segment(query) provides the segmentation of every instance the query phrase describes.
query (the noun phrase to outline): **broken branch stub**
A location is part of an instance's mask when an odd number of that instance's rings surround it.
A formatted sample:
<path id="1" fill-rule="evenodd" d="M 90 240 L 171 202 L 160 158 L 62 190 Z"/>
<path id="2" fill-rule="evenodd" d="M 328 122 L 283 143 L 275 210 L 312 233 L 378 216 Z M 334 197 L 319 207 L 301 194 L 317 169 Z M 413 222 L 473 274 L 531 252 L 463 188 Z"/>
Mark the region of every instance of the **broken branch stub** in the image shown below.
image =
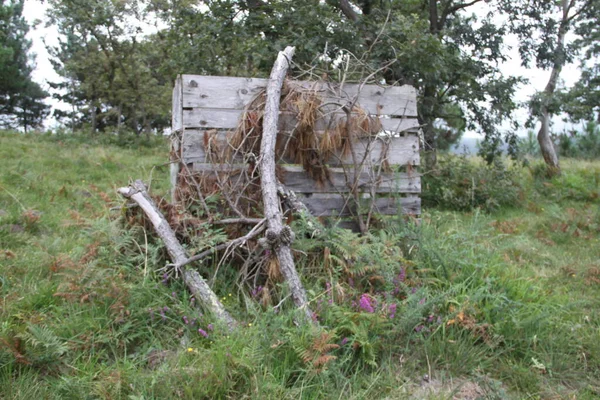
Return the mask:
<path id="1" fill-rule="evenodd" d="M 260 158 L 259 163 L 264 214 L 267 221 L 267 230 L 264 238 L 260 240 L 262 245 L 271 249 L 277 255 L 281 272 L 289 287 L 295 305 L 302 310 L 307 321 L 311 321 L 311 312 L 308 306 L 307 296 L 295 267 L 293 257 L 290 246 L 294 239 L 294 234 L 290 227 L 282 223 L 282 216 L 277 190 L 277 182 L 275 164 L 275 149 L 278 130 L 278 124 L 281 90 L 289 65 L 296 48 L 287 46 L 284 51 L 279 53 L 272 70 L 266 91 L 266 95 L 263 124 L 263 131 L 260 149 Z"/>
<path id="2" fill-rule="evenodd" d="M 155 230 L 165 245 L 171 259 L 175 265 L 184 265 L 188 259 L 188 257 L 185 250 L 179 242 L 169 224 L 148 194 L 145 184 L 141 180 L 137 180 L 128 187 L 119 188 L 117 192 L 126 198 L 130 199 L 139 205 L 153 225 Z M 183 280 L 190 291 L 204 308 L 214 314 L 216 318 L 223 322 L 231 329 L 235 328 L 236 322 L 225 309 L 219 299 L 199 273 L 195 270 L 182 266 L 181 271 Z"/>

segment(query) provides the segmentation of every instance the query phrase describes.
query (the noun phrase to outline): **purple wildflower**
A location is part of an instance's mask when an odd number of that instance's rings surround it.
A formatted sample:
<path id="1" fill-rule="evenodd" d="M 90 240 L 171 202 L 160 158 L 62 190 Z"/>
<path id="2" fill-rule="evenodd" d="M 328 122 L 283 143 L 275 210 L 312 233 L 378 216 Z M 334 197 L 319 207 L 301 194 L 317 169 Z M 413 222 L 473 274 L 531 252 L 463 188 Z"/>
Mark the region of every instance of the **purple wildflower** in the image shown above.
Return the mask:
<path id="1" fill-rule="evenodd" d="M 187 316 L 184 315 L 183 318 L 184 323 L 187 325 L 189 324 L 189 320 L 188 320 Z"/>
<path id="2" fill-rule="evenodd" d="M 372 306 L 370 297 L 367 294 L 363 294 L 360 299 L 359 302 L 359 308 L 369 313 L 373 313 L 374 311 L 373 304 Z"/>
<path id="3" fill-rule="evenodd" d="M 434 321 L 435 317 L 433 314 L 431 316 L 430 314 L 427 320 L 427 322 L 431 324 Z"/>
<path id="4" fill-rule="evenodd" d="M 317 300 L 316 310 L 320 311 L 321 310 L 322 310 L 323 299 L 321 298 Z"/>
<path id="5" fill-rule="evenodd" d="M 172 295 L 175 299 L 177 296 L 176 292 L 174 291 L 173 290 Z"/>
<path id="6" fill-rule="evenodd" d="M 164 273 L 162 277 L 162 281 L 161 281 L 163 285 L 167 285 L 168 283 L 168 278 L 169 278 L 167 273 Z"/>
<path id="7" fill-rule="evenodd" d="M 257 298 L 260 294 L 262 292 L 263 288 L 262 286 L 259 286 L 255 288 L 251 291 L 251 294 L 253 298 Z"/>
<path id="8" fill-rule="evenodd" d="M 419 305 L 421 305 L 425 304 L 426 299 L 424 298 L 423 298 L 419 301 Z"/>
<path id="9" fill-rule="evenodd" d="M 201 328 L 199 328 L 198 331 L 203 337 L 208 338 L 208 333 L 204 330 Z"/>
<path id="10" fill-rule="evenodd" d="M 413 329 L 417 332 L 421 332 L 425 327 L 424 325 L 419 325 Z"/>
<path id="11" fill-rule="evenodd" d="M 399 273 L 397 277 L 399 283 L 400 282 L 404 282 L 406 279 L 406 270 L 403 268 L 401 268 Z"/>
<path id="12" fill-rule="evenodd" d="M 194 306 L 195 302 L 196 298 L 195 300 L 195 297 L 191 297 L 190 302 L 191 306 Z"/>
<path id="13" fill-rule="evenodd" d="M 388 308 L 389 314 L 389 318 L 392 319 L 395 317 L 395 314 L 397 310 L 397 304 L 393 303 L 395 304 L 390 304 Z"/>
<path id="14" fill-rule="evenodd" d="M 168 306 L 164 306 L 163 309 L 165 312 L 170 310 Z"/>
<path id="15" fill-rule="evenodd" d="M 213 324 L 208 324 L 207 328 L 209 331 L 213 331 L 214 327 L 213 328 Z"/>
<path id="16" fill-rule="evenodd" d="M 340 345 L 341 346 L 343 346 L 348 343 L 348 339 L 349 338 L 345 337 L 341 340 Z"/>

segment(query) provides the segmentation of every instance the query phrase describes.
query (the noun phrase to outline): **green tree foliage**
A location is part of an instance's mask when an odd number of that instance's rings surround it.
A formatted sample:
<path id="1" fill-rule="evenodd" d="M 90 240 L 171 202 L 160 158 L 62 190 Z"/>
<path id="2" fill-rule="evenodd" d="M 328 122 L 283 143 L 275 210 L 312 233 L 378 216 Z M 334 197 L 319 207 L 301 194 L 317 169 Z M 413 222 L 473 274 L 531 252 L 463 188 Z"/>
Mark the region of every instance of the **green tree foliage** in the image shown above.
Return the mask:
<path id="1" fill-rule="evenodd" d="M 427 161 L 435 165 L 435 149 L 444 149 L 459 140 L 464 131 L 471 130 L 485 134 L 482 152 L 488 161 L 499 155 L 502 142 L 507 141 L 511 150 L 517 147 L 515 132 L 519 126 L 511 117 L 515 108 L 514 91 L 522 79 L 503 75 L 498 66 L 508 57 L 503 37 L 515 32 L 521 40 L 520 51 L 524 64 L 553 69 L 553 78 L 544 92 L 531 101 L 533 117 L 552 116 L 567 102 L 580 113 L 597 109 L 596 92 L 587 89 L 597 80 L 597 69 L 584 70 L 582 81 L 571 94 L 573 101 L 557 102 L 556 87 L 562 66 L 577 55 L 577 49 L 593 46 L 593 41 L 569 44 L 564 40 L 568 31 L 589 39 L 597 29 L 591 23 L 597 0 L 575 0 L 558 2 L 425 0 L 389 1 L 308 0 L 303 2 L 250 0 L 205 1 L 191 0 L 103 0 L 92 2 L 76 0 L 50 0 L 49 23 L 58 25 L 61 44 L 52 50 L 55 67 L 64 80 L 56 85 L 58 97 L 72 106 L 63 116 L 78 126 L 89 124 L 93 130 L 125 126 L 138 133 L 169 126 L 171 83 L 178 73 L 247 76 L 267 76 L 277 52 L 287 45 L 296 45 L 295 72 L 337 80 L 347 60 L 358 60 L 348 79 L 355 80 L 368 75 L 363 71 L 379 71 L 371 79 L 392 84 L 412 84 L 419 92 L 419 121 L 423 128 L 426 150 L 433 150 Z M 509 132 L 501 132 L 499 126 L 508 119 L 511 123 Z M 501 12 L 506 14 L 505 23 L 494 17 Z"/>
<path id="2" fill-rule="evenodd" d="M 162 64 L 169 62 L 154 45 L 153 39 L 144 36 L 142 27 L 144 19 L 142 3 L 135 1 L 115 1 L 107 0 L 92 2 L 73 0 L 51 0 L 48 23 L 57 25 L 60 36 L 60 45 L 50 49 L 55 69 L 64 80 L 53 85 L 58 91 L 55 96 L 71 105 L 71 110 L 56 116 L 69 118 L 74 127 L 89 124 L 93 132 L 111 126 L 120 131 L 124 126 L 138 134 L 156 129 L 161 129 L 169 125 L 170 95 L 172 76 L 163 74 Z"/>
<path id="3" fill-rule="evenodd" d="M 562 110 L 566 112 L 572 120 L 577 121 L 586 120 L 588 121 L 595 120 L 600 124 L 600 6 L 599 2 L 592 2 L 589 7 L 583 10 L 585 19 L 578 25 L 576 33 L 578 38 L 575 43 L 580 48 L 584 50 L 581 59 L 581 76 L 578 82 L 568 91 L 561 97 Z"/>
<path id="4" fill-rule="evenodd" d="M 597 34 L 600 11 L 600 0 L 561 0 L 544 2 L 518 2 L 508 1 L 502 6 L 508 13 L 513 31 L 518 34 L 520 41 L 519 51 L 524 65 L 528 66 L 534 63 L 539 68 L 550 70 L 551 74 L 543 91 L 534 95 L 530 102 L 531 115 L 530 124 L 537 118 L 540 122 L 538 137 L 541 153 L 551 173 L 560 173 L 558 158 L 550 134 L 550 119 L 561 110 L 561 96 L 558 88 L 562 71 L 566 64 L 573 61 L 583 47 L 593 45 Z M 594 79 L 593 74 L 585 74 L 582 81 L 570 95 L 574 98 L 580 97 L 577 92 L 582 89 L 586 79 Z M 578 39 L 574 41 L 567 40 L 567 35 L 572 32 L 578 34 Z"/>
<path id="5" fill-rule="evenodd" d="M 39 126 L 47 114 L 48 107 L 43 101 L 48 95 L 38 84 L 32 81 L 31 76 L 32 68 L 28 52 L 32 44 L 26 38 L 29 27 L 22 15 L 24 0 L 1 0 L 0 5 L 0 116 L 2 125 L 10 127 L 21 126 L 26 130 L 31 127 Z"/>
<path id="6" fill-rule="evenodd" d="M 600 157 L 600 125 L 592 121 L 591 121 L 584 124 L 583 128 L 580 130 L 573 130 L 570 132 L 558 135 L 558 149 L 561 156 L 576 158 L 592 159 L 596 159 Z"/>
<path id="7" fill-rule="evenodd" d="M 568 91 L 562 94 L 560 101 L 562 105 L 562 110 L 566 112 L 572 120 L 578 121 L 583 120 L 594 120 L 600 123 L 600 64 L 589 66 L 583 66 L 580 80 Z"/>
<path id="8" fill-rule="evenodd" d="M 379 76 L 390 84 L 412 84 L 419 90 L 419 119 L 424 128 L 426 147 L 433 150 L 445 147 L 457 140 L 465 129 L 474 129 L 496 138 L 500 137 L 497 127 L 501 121 L 508 117 L 516 106 L 512 99 L 517 78 L 502 76 L 496 64 L 504 60 L 503 39 L 506 29 L 492 22 L 491 14 L 479 20 L 468 12 L 470 8 L 482 0 L 463 2 L 450 0 L 428 1 L 393 1 L 385 2 L 365 0 L 352 4 L 347 1 L 324 1 L 313 0 L 300 2 L 247 0 L 202 2 L 202 7 L 195 7 L 196 1 L 153 0 L 150 6 L 169 27 L 163 34 L 172 52 L 171 62 L 180 70 L 206 74 L 253 75 L 267 75 L 277 50 L 288 44 L 297 46 L 295 60 L 298 65 L 315 65 L 314 59 L 322 54 L 321 61 L 330 59 L 329 69 L 344 54 L 352 53 L 375 70 L 381 68 Z"/>

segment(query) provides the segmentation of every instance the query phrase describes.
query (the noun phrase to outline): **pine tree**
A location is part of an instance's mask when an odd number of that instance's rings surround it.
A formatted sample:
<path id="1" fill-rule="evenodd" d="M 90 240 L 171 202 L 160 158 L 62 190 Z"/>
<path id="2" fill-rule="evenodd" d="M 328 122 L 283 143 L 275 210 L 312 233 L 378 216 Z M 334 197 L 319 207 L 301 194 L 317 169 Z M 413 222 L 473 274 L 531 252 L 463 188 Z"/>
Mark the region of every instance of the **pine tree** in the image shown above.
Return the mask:
<path id="1" fill-rule="evenodd" d="M 47 93 L 36 83 L 31 79 L 32 65 L 30 59 L 29 52 L 31 45 L 30 41 L 26 39 L 29 27 L 22 15 L 24 0 L 1 0 L 0 6 L 0 123 L 6 127 L 22 126 L 25 130 L 40 125 L 47 114 L 49 108 L 42 100 L 47 97 Z"/>

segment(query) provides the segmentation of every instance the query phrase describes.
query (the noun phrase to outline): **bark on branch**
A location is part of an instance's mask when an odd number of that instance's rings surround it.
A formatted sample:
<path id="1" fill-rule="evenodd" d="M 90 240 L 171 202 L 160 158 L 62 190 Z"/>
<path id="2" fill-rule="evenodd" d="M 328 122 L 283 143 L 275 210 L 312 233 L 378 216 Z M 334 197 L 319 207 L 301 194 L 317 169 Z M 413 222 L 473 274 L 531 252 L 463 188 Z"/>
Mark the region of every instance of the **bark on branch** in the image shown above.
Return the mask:
<path id="1" fill-rule="evenodd" d="M 358 15 L 351 5 L 348 0 L 340 0 L 339 5 L 340 8 L 344 15 L 351 20 L 355 22 L 358 21 L 359 17 Z"/>
<path id="2" fill-rule="evenodd" d="M 128 187 L 119 188 L 118 191 L 122 196 L 135 202 L 140 206 L 151 222 L 155 230 L 163 241 L 166 247 L 170 257 L 174 264 L 179 265 L 183 265 L 188 259 L 186 252 L 177 239 L 173 231 L 164 217 L 148 194 L 147 189 L 142 181 L 138 180 Z M 190 291 L 204 308 L 214 314 L 216 318 L 223 322 L 231 329 L 235 328 L 236 322 L 226 310 L 216 295 L 197 271 L 183 266 L 181 270 L 183 280 Z"/>
<path id="3" fill-rule="evenodd" d="M 295 268 L 293 257 L 290 246 L 294 239 L 294 234 L 289 226 L 282 224 L 282 215 L 277 190 L 277 181 L 275 169 L 275 147 L 278 130 L 278 120 L 282 85 L 295 50 L 295 47 L 288 47 L 279 54 L 272 70 L 266 92 L 266 101 L 265 105 L 259 165 L 260 170 L 262 195 L 265 217 L 267 221 L 267 230 L 261 244 L 272 249 L 277 256 L 281 272 L 289 287 L 294 302 L 303 312 L 307 321 L 311 321 L 311 316 L 305 291 Z"/>

